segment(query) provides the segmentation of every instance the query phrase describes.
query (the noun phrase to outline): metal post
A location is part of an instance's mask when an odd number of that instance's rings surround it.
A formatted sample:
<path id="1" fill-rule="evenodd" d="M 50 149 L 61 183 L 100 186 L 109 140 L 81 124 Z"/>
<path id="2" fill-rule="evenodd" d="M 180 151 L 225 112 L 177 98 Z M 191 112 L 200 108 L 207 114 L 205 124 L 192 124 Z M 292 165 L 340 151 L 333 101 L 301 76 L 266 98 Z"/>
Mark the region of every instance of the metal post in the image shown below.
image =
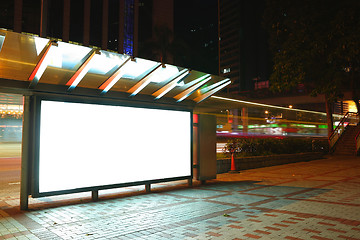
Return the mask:
<path id="1" fill-rule="evenodd" d="M 151 184 L 145 184 L 145 189 L 147 193 L 150 193 L 151 191 Z"/>
<path id="2" fill-rule="evenodd" d="M 64 0 L 63 13 L 63 28 L 62 39 L 64 42 L 68 42 L 69 41 L 70 23 L 70 0 Z"/>
<path id="3" fill-rule="evenodd" d="M 90 9 L 91 1 L 89 0 L 84 0 L 84 22 L 83 39 L 83 44 L 86 46 L 88 46 L 90 42 Z"/>
<path id="4" fill-rule="evenodd" d="M 22 17 L 23 1 L 21 0 L 15 0 L 14 3 L 14 31 L 20 33 L 22 30 Z"/>
<path id="5" fill-rule="evenodd" d="M 124 39 L 124 32 L 125 14 L 125 10 L 124 12 L 125 6 L 125 0 L 120 0 L 119 5 L 119 11 L 118 9 L 119 15 L 119 20 L 118 18 L 119 23 L 118 38 L 118 51 L 119 53 L 123 53 L 124 51 L 123 47 Z"/>
<path id="6" fill-rule="evenodd" d="M 22 145 L 21 166 L 21 170 L 20 201 L 20 210 L 28 210 L 28 198 L 30 194 L 29 192 L 30 186 L 29 176 L 31 163 L 31 154 L 32 152 L 31 145 L 32 147 L 31 140 L 32 135 L 31 130 L 31 96 L 25 96 L 24 99 L 23 123 L 22 138 Z"/>
<path id="7" fill-rule="evenodd" d="M 108 0 L 103 0 L 103 7 L 102 11 L 103 12 L 102 21 L 102 49 L 106 50 L 108 47 L 108 12 L 109 4 Z"/>
<path id="8" fill-rule="evenodd" d="M 189 178 L 188 181 L 188 186 L 191 187 L 192 187 L 193 183 L 192 178 Z"/>
<path id="9" fill-rule="evenodd" d="M 98 196 L 98 190 L 92 190 L 92 201 L 98 201 L 99 197 Z"/>
<path id="10" fill-rule="evenodd" d="M 40 37 L 47 37 L 47 28 L 48 10 L 48 0 L 41 0 L 41 11 L 40 28 Z"/>
<path id="11" fill-rule="evenodd" d="M 134 30 L 133 37 L 134 35 L 133 42 L 133 55 L 134 57 L 138 56 L 138 41 L 139 17 L 139 0 L 134 0 Z"/>

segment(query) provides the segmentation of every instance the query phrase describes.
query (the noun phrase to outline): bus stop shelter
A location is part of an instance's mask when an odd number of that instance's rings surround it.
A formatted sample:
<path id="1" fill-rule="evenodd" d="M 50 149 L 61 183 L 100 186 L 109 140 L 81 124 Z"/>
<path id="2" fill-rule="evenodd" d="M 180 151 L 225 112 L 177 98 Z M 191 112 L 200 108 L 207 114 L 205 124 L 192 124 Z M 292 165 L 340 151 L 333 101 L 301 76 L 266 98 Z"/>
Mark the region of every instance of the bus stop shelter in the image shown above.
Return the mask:
<path id="1" fill-rule="evenodd" d="M 217 76 L 185 68 L 85 46 L 48 39 L 26 34 L 22 34 L 0 29 L 0 92 L 24 95 L 24 101 L 20 205 L 21 209 L 28 209 L 28 197 L 40 197 L 79 192 L 91 191 L 93 199 L 98 199 L 98 190 L 135 185 L 145 185 L 149 192 L 151 183 L 188 179 L 190 185 L 194 176 L 201 181 L 216 177 L 216 136 L 216 120 L 210 116 L 193 116 L 194 107 L 228 85 L 231 80 Z M 212 170 L 206 167 L 215 164 Z"/>

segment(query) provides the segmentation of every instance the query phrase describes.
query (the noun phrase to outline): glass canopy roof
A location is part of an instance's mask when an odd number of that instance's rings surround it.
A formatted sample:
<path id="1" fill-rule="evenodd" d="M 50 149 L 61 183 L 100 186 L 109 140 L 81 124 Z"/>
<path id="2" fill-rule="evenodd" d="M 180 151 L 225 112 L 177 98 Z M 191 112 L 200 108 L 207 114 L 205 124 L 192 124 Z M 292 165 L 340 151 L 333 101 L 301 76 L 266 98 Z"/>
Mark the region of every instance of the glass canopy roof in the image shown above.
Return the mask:
<path id="1" fill-rule="evenodd" d="M 30 87 L 34 89 L 40 84 L 49 84 L 66 86 L 67 92 L 71 92 L 76 88 L 83 88 L 98 89 L 100 94 L 105 94 L 112 91 L 126 93 L 130 96 L 141 95 L 151 95 L 154 99 L 165 98 L 171 98 L 178 102 L 185 100 L 191 100 L 197 103 L 204 100 L 231 83 L 230 79 L 226 79 L 221 77 L 185 68 L 130 56 L 79 45 L 62 42 L 25 34 L 15 33 L 0 28 L 0 78 L 10 80 L 28 82 Z"/>

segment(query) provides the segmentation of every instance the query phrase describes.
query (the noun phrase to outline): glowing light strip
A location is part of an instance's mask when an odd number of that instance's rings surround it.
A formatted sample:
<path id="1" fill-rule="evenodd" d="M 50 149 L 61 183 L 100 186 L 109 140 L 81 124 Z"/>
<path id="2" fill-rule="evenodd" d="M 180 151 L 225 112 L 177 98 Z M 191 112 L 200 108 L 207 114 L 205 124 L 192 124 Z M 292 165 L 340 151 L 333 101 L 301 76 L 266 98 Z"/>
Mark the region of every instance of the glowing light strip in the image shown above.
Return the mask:
<path id="1" fill-rule="evenodd" d="M 184 70 L 180 71 L 179 75 L 176 77 L 171 81 L 167 84 L 152 94 L 154 97 L 155 95 L 155 99 L 159 99 L 175 87 L 190 71 L 187 69 L 182 69 Z"/>
<path id="2" fill-rule="evenodd" d="M 85 75 L 89 70 L 91 67 L 91 63 L 90 65 L 91 60 L 95 55 L 96 54 L 100 54 L 100 52 L 96 50 L 92 50 L 91 54 L 79 68 L 71 78 L 66 84 L 67 86 L 71 86 L 68 89 L 68 91 L 70 91 L 74 89 L 79 83 Z"/>
<path id="3" fill-rule="evenodd" d="M 211 79 L 211 76 L 208 77 L 203 80 L 201 80 L 195 85 L 175 96 L 174 98 L 177 99 L 177 102 L 181 102 L 182 101 L 190 95 L 197 89 L 201 86 L 203 85 Z"/>
<path id="4" fill-rule="evenodd" d="M 124 74 L 123 70 L 123 66 L 132 58 L 130 57 L 128 57 L 118 68 L 103 84 L 99 86 L 99 89 L 103 90 L 102 93 L 103 94 L 110 90 L 115 84 L 123 75 Z"/>
<path id="5" fill-rule="evenodd" d="M 235 102 L 240 103 L 241 103 L 258 106 L 265 107 L 281 109 L 286 110 L 295 111 L 299 111 L 303 112 L 319 114 L 324 115 L 326 115 L 326 113 L 322 112 L 311 111 L 307 110 L 298 109 L 283 107 L 271 105 L 258 103 L 250 102 L 234 99 L 227 98 L 223 97 L 215 96 L 210 96 L 213 98 L 222 100 Z M 336 116 L 341 117 L 341 115 L 337 114 L 333 114 L 333 116 Z"/>
<path id="6" fill-rule="evenodd" d="M 220 85 L 224 84 L 226 82 L 230 81 L 231 84 L 231 82 L 229 78 L 227 78 L 223 80 L 213 84 L 204 88 L 200 89 L 200 93 L 203 94 L 211 90 Z"/>
<path id="7" fill-rule="evenodd" d="M 49 39 L 48 45 L 46 48 L 45 52 L 44 52 L 39 61 L 36 65 L 34 69 L 30 75 L 28 79 L 30 82 L 31 80 L 30 87 L 34 87 L 38 82 L 43 74 L 45 70 L 48 65 L 50 56 L 49 52 L 51 47 L 54 46 L 58 46 L 57 43 L 50 40 Z"/>
<path id="8" fill-rule="evenodd" d="M 224 80 L 216 84 L 212 85 L 208 87 L 207 88 L 214 89 L 194 99 L 197 103 L 199 103 L 204 100 L 211 96 L 212 95 L 225 87 L 231 83 L 230 79 L 226 79 Z M 216 85 L 215 88 L 216 86 L 215 90 L 213 86 Z M 219 83 L 220 83 L 222 84 L 220 85 Z M 218 86 L 219 84 L 220 86 Z"/>
<path id="9" fill-rule="evenodd" d="M 130 97 L 135 95 L 148 85 L 151 81 L 151 78 L 148 77 L 163 64 L 160 63 L 156 66 L 145 76 L 131 88 L 126 92 L 131 93 Z"/>
<path id="10" fill-rule="evenodd" d="M 212 76 L 209 74 L 205 74 L 207 75 L 204 75 L 187 83 L 183 86 L 181 87 L 184 89 L 188 88 L 201 81 L 206 78 Z"/>

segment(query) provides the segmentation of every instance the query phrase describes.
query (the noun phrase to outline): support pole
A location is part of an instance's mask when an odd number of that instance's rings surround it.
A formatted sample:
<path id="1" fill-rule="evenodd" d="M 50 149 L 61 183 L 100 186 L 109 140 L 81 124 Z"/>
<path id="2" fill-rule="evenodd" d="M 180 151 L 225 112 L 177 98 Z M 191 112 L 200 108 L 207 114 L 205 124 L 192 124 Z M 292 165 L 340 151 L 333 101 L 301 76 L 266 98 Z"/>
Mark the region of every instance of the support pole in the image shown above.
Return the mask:
<path id="1" fill-rule="evenodd" d="M 90 16 L 91 4 L 91 0 L 84 0 L 84 20 L 83 37 L 83 43 L 86 47 L 87 46 L 90 44 Z"/>
<path id="2" fill-rule="evenodd" d="M 22 17 L 23 1 L 21 0 L 15 0 L 14 3 L 14 10 L 15 8 L 14 15 L 14 31 L 20 33 L 22 32 Z"/>
<path id="3" fill-rule="evenodd" d="M 31 124 L 31 110 L 30 112 L 31 104 L 31 96 L 25 96 L 24 99 L 23 123 L 22 140 L 22 144 L 21 167 L 21 178 L 20 183 L 21 181 L 20 190 L 20 210 L 28 210 L 28 198 L 30 194 L 29 189 L 30 189 L 29 172 L 30 174 L 31 158 L 32 151 L 31 147 L 32 145 L 31 136 L 32 136 L 31 129 L 32 129 Z"/>
<path id="4" fill-rule="evenodd" d="M 41 8 L 40 31 L 40 37 L 47 37 L 47 31 L 48 13 L 48 0 L 41 0 Z"/>
<path id="5" fill-rule="evenodd" d="M 189 178 L 188 181 L 188 186 L 191 187 L 192 187 L 193 183 L 192 178 Z"/>
<path id="6" fill-rule="evenodd" d="M 98 196 L 98 190 L 92 190 L 92 201 L 98 201 L 99 197 Z"/>
<path id="7" fill-rule="evenodd" d="M 150 193 L 151 191 L 151 184 L 145 184 L 145 189 L 147 193 Z"/>

